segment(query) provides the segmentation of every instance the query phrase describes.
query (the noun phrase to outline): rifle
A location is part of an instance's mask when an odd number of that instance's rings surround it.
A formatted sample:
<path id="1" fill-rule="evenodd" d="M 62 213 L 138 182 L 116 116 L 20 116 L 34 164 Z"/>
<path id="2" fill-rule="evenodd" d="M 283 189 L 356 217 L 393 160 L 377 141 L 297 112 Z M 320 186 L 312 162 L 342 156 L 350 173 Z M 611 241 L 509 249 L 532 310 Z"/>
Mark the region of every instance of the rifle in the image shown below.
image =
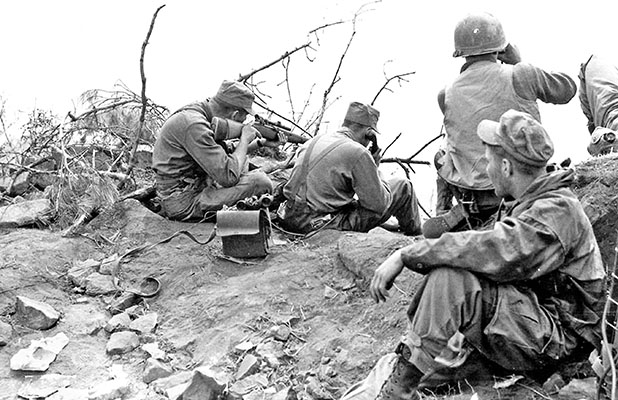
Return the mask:
<path id="1" fill-rule="evenodd" d="M 278 134 L 281 133 L 286 134 L 288 142 L 301 144 L 306 142 L 308 138 L 299 135 L 292 132 L 291 128 L 285 126 L 278 122 L 270 121 L 258 115 L 255 116 L 255 121 L 252 126 L 259 131 L 260 135 L 265 139 L 274 141 L 278 140 Z M 229 119 L 214 117 L 212 119 L 211 125 L 215 134 L 215 140 L 227 140 L 239 138 L 242 130 L 243 124 Z"/>

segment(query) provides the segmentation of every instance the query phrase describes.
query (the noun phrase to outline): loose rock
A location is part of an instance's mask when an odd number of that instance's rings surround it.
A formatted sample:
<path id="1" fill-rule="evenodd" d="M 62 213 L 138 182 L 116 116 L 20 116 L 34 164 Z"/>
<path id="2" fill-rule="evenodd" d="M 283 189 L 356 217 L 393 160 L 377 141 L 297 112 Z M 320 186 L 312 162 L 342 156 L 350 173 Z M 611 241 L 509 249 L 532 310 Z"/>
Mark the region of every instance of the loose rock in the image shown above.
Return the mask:
<path id="1" fill-rule="evenodd" d="M 46 223 L 53 214 L 53 210 L 51 203 L 48 199 L 38 199 L 18 203 L 7 206 L 0 207 L 0 228 L 12 228 L 32 225 L 39 221 Z"/>
<path id="2" fill-rule="evenodd" d="M 126 394 L 128 393 L 130 388 L 129 381 L 125 379 L 113 379 L 108 381 L 100 383 L 89 390 L 88 400 L 113 400 L 122 398 Z"/>
<path id="3" fill-rule="evenodd" d="M 0 347 L 3 346 L 7 345 L 9 343 L 12 336 L 12 326 L 9 324 L 0 320 Z"/>
<path id="4" fill-rule="evenodd" d="M 288 340 L 291 334 L 291 332 L 290 328 L 284 325 L 276 325 L 278 326 L 273 326 L 270 330 L 270 334 L 276 339 L 284 342 Z"/>
<path id="5" fill-rule="evenodd" d="M 117 291 L 117 289 L 114 284 L 112 276 L 108 275 L 104 275 L 95 272 L 89 275 L 85 280 L 86 294 L 92 296 L 105 295 L 113 293 Z"/>
<path id="6" fill-rule="evenodd" d="M 143 333 L 154 333 L 155 329 L 158 322 L 158 313 L 150 313 L 136 319 L 129 324 L 129 329 Z"/>
<path id="7" fill-rule="evenodd" d="M 214 376 L 214 374 L 206 369 L 195 369 L 191 382 L 182 394 L 182 400 L 217 400 L 222 393 L 225 386 L 217 381 Z"/>
<path id="8" fill-rule="evenodd" d="M 158 345 L 155 341 L 151 343 L 147 343 L 143 345 L 142 344 L 142 349 L 148 353 L 152 358 L 160 360 L 165 360 L 167 355 L 165 351 L 158 349 Z"/>
<path id="9" fill-rule="evenodd" d="M 17 296 L 16 311 L 17 317 L 22 324 L 32 329 L 45 330 L 50 328 L 56 324 L 60 317 L 60 313 L 47 304 L 27 298 L 23 296 Z"/>
<path id="10" fill-rule="evenodd" d="M 114 275 L 118 272 L 119 268 L 120 258 L 117 254 L 113 254 L 113 255 L 109 257 L 102 260 L 98 271 L 100 274 L 107 275 Z"/>
<path id="11" fill-rule="evenodd" d="M 46 338 L 39 340 L 33 340 L 28 348 L 19 350 L 10 360 L 10 367 L 12 370 L 33 371 L 44 371 L 48 369 L 51 363 L 55 360 L 57 355 L 69 342 L 68 338 L 64 333 L 60 333 L 55 336 Z"/>
<path id="12" fill-rule="evenodd" d="M 167 393 L 170 399 L 174 399 L 187 388 L 191 380 L 193 375 L 193 371 L 181 371 L 170 376 L 158 379 L 152 382 L 150 385 L 155 391 Z M 175 394 L 175 397 L 169 394 L 171 393 Z"/>
<path id="13" fill-rule="evenodd" d="M 173 371 L 171 367 L 154 358 L 149 358 L 146 362 L 144 370 L 143 381 L 146 383 L 150 383 L 158 379 L 166 377 L 172 375 Z"/>
<path id="14" fill-rule="evenodd" d="M 84 261 L 79 261 L 75 262 L 73 267 L 68 271 L 67 275 L 69 279 L 74 285 L 78 287 L 85 288 L 86 284 L 86 278 L 93 273 L 95 273 L 100 264 L 101 263 L 92 259 L 88 259 Z"/>
<path id="15" fill-rule="evenodd" d="M 240 365 L 236 374 L 236 379 L 240 380 L 247 376 L 248 376 L 255 372 L 259 367 L 259 360 L 254 356 L 248 353 L 243 359 Z"/>
<path id="16" fill-rule="evenodd" d="M 252 342 L 248 341 L 243 341 L 245 342 L 240 343 L 237 345 L 234 348 L 237 353 L 244 353 L 251 350 L 256 347 Z"/>
<path id="17" fill-rule="evenodd" d="M 108 308 L 112 314 L 117 314 L 122 312 L 135 305 L 139 302 L 141 298 L 133 293 L 126 292 L 117 298 L 112 301 Z"/>
<path id="18" fill-rule="evenodd" d="M 281 390 L 274 395 L 271 400 L 296 400 L 297 397 L 295 391 L 290 387 L 284 388 L 286 389 Z"/>
<path id="19" fill-rule="evenodd" d="M 139 346 L 139 340 L 138 336 L 134 332 L 126 331 L 116 332 L 111 335 L 106 347 L 107 353 L 111 355 L 122 354 L 129 352 L 133 350 Z"/>
<path id="20" fill-rule="evenodd" d="M 110 318 L 105 327 L 106 332 L 112 332 L 126 330 L 129 326 L 131 324 L 131 320 L 128 314 L 123 312 L 119 314 L 115 315 L 111 318 Z"/>
<path id="21" fill-rule="evenodd" d="M 27 399 L 43 399 L 48 397 L 59 390 L 70 386 L 74 377 L 57 374 L 47 374 L 36 378 L 31 377 L 27 377 L 24 383 L 17 392 L 18 396 Z"/>
<path id="22" fill-rule="evenodd" d="M 28 183 L 30 174 L 27 170 L 15 176 L 0 177 L 0 188 L 4 191 L 8 191 L 8 195 L 13 196 L 19 196 L 25 193 L 28 188 Z"/>
<path id="23" fill-rule="evenodd" d="M 262 373 L 251 375 L 243 379 L 238 380 L 231 385 L 230 389 L 230 393 L 234 396 L 245 398 L 246 395 L 251 392 L 256 388 L 265 388 L 269 385 L 268 377 Z"/>

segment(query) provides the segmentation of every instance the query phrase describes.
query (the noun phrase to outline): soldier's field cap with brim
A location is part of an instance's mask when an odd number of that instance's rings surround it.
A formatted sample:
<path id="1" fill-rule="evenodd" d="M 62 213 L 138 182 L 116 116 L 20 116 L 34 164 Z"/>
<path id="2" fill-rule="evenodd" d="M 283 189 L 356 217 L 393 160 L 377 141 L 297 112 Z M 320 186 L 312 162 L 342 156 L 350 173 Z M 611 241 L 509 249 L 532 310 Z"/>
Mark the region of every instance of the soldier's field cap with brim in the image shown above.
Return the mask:
<path id="1" fill-rule="evenodd" d="M 370 127 L 379 134 L 379 132 L 377 129 L 377 123 L 380 115 L 379 111 L 370 105 L 357 102 L 352 102 L 349 106 L 347 112 L 345 116 L 345 120 L 346 120 Z"/>
<path id="2" fill-rule="evenodd" d="M 551 139 L 541 124 L 533 118 L 530 114 L 514 110 L 509 110 L 500 117 L 500 122 L 488 120 L 484 120 L 480 122 L 477 128 L 477 133 L 483 142 L 490 145 L 499 146 L 508 154 L 518 161 L 531 166 L 540 167 L 544 167 L 547 163 L 554 153 L 554 146 Z"/>
<path id="3" fill-rule="evenodd" d="M 218 100 L 232 107 L 243 109 L 251 115 L 256 115 L 252 107 L 255 97 L 255 96 L 246 86 L 239 82 L 224 80 L 221 84 L 217 93 L 214 97 Z"/>

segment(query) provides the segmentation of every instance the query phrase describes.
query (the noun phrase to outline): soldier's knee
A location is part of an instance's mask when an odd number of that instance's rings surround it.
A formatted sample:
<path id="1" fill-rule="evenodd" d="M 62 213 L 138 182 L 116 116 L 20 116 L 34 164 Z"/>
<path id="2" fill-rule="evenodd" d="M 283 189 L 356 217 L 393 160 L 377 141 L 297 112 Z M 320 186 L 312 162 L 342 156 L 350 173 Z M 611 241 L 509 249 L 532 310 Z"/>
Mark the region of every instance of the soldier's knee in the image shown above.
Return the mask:
<path id="1" fill-rule="evenodd" d="M 251 174 L 251 186 L 253 187 L 256 194 L 271 193 L 273 192 L 273 184 L 270 178 L 266 174 L 261 171 L 256 171 Z"/>
<path id="2" fill-rule="evenodd" d="M 400 178 L 395 178 L 390 180 L 389 181 L 389 185 L 393 194 L 399 196 L 405 197 L 407 198 L 411 196 L 413 192 L 413 188 L 412 183 L 408 179 Z"/>

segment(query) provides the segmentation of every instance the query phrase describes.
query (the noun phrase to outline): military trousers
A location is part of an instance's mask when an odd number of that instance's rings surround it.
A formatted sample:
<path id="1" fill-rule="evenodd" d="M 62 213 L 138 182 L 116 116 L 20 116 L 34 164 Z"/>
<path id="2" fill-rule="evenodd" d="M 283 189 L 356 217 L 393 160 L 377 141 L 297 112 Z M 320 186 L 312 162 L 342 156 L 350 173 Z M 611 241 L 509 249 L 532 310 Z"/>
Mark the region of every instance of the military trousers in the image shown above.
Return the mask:
<path id="1" fill-rule="evenodd" d="M 272 183 L 266 174 L 259 170 L 255 170 L 243 174 L 236 185 L 229 187 L 221 187 L 217 185 L 211 185 L 204 187 L 197 182 L 171 191 L 163 191 L 159 194 L 162 211 L 166 217 L 176 220 L 188 220 L 201 219 L 209 212 L 214 212 L 221 209 L 225 206 L 232 206 L 238 201 L 251 196 L 272 193 L 273 189 Z"/>
<path id="2" fill-rule="evenodd" d="M 410 181 L 402 178 L 395 178 L 388 181 L 391 194 L 391 201 L 388 207 L 381 215 L 374 212 L 359 207 L 355 207 L 350 210 L 344 210 L 339 214 L 337 224 L 338 229 L 343 230 L 366 232 L 382 224 L 392 217 L 397 219 L 401 231 L 407 234 L 416 235 L 421 233 L 421 223 L 417 197 Z"/>

